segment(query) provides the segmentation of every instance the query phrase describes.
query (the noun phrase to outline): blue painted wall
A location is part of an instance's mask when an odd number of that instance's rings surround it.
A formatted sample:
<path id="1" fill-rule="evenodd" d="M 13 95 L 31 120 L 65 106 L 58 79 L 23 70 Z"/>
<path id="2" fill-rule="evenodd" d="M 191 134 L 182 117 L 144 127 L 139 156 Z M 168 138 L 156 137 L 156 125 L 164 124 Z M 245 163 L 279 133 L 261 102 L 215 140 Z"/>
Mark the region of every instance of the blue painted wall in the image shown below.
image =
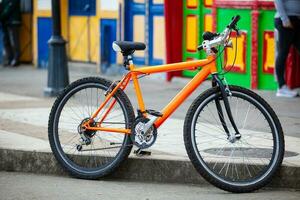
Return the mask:
<path id="1" fill-rule="evenodd" d="M 134 15 L 145 15 L 145 10 L 146 8 L 144 3 L 137 3 L 132 0 L 125 0 L 125 40 L 132 41 L 133 39 L 133 28 L 134 30 L 133 19 Z M 164 14 L 164 8 L 163 4 L 155 4 L 154 5 L 153 0 L 149 0 L 149 16 L 148 20 L 149 24 L 149 31 L 148 35 L 149 45 L 147 46 L 149 54 L 149 65 L 158 65 L 163 63 L 164 62 L 160 59 L 155 59 L 153 56 L 153 30 L 154 26 L 153 25 L 153 18 L 156 16 L 163 16 Z M 134 63 L 144 65 L 145 63 L 145 58 L 143 57 L 136 57 L 135 55 L 134 59 Z"/>
<path id="2" fill-rule="evenodd" d="M 145 4 L 143 3 L 137 3 L 132 0 L 125 0 L 125 40 L 129 41 L 133 41 L 133 30 L 134 26 L 133 22 L 134 15 L 145 15 Z M 141 65 L 145 65 L 145 59 L 144 57 L 140 57 L 134 56 L 133 60 L 135 64 Z M 141 31 L 143 31 L 142 29 Z M 149 48 L 148 46 L 147 48 Z"/>
<path id="3" fill-rule="evenodd" d="M 69 15 L 82 16 L 88 16 L 95 15 L 96 13 L 96 0 L 69 0 Z"/>
<path id="4" fill-rule="evenodd" d="M 49 47 L 48 42 L 52 34 L 52 22 L 51 18 L 38 18 L 38 31 L 37 29 L 38 35 L 38 67 L 41 68 L 47 68 L 48 66 L 49 51 Z"/>
<path id="5" fill-rule="evenodd" d="M 116 53 L 112 48 L 112 42 L 116 40 L 117 28 L 117 20 L 115 19 L 104 19 L 100 20 L 100 22 L 101 26 L 100 29 L 101 53 L 101 70 L 104 74 L 107 70 L 107 69 L 111 64 L 115 64 L 116 62 Z"/>

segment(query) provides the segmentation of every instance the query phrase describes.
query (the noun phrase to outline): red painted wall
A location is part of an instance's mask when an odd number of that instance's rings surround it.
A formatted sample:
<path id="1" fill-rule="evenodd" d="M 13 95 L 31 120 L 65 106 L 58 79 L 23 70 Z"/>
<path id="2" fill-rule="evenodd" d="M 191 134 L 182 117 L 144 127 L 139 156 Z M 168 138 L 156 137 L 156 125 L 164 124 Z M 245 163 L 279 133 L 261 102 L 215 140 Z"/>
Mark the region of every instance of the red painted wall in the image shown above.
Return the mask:
<path id="1" fill-rule="evenodd" d="M 181 62 L 182 60 L 182 46 L 183 14 L 183 1 L 181 0 L 165 0 L 164 4 L 165 10 L 165 15 L 166 37 L 166 62 L 169 63 Z M 180 71 L 176 71 L 178 72 L 171 72 L 167 73 L 167 80 L 169 81 L 171 80 L 173 76 L 181 76 L 182 72 Z"/>

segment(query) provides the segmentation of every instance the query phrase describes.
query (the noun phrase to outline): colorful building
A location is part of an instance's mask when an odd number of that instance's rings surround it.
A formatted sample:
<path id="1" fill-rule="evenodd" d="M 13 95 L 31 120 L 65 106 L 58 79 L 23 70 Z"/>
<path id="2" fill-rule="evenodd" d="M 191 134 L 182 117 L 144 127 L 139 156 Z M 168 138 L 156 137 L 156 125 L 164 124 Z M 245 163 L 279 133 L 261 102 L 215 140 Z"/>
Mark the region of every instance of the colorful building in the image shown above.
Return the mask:
<path id="1" fill-rule="evenodd" d="M 119 16 L 119 4 L 118 0 L 110 0 L 109 2 L 104 0 L 61 0 L 61 10 L 62 32 L 63 37 L 67 40 L 67 47 L 68 57 L 70 61 L 79 62 L 87 62 L 108 64 L 116 63 L 116 55 L 109 49 L 112 49 L 106 45 L 117 39 L 118 32 L 117 23 Z M 34 54 L 35 56 L 33 62 L 40 68 L 46 68 L 48 64 L 48 46 L 47 42 L 50 38 L 52 29 L 51 8 L 51 1 L 47 0 L 34 0 L 34 35 Z M 106 32 L 106 34 L 100 35 L 101 31 Z"/>
<path id="2" fill-rule="evenodd" d="M 219 60 L 217 63 L 219 67 L 226 62 L 225 69 L 233 69 L 225 75 L 227 81 L 231 84 L 235 84 L 254 89 L 276 89 L 277 85 L 274 76 L 275 45 L 274 34 L 274 21 L 275 9 L 273 1 L 267 0 L 251 0 L 247 1 L 241 0 L 185 0 L 183 4 L 183 60 L 199 59 L 204 57 L 203 52 L 198 52 L 197 47 L 203 40 L 201 36 L 203 31 L 214 31 L 218 32 L 222 31 L 230 21 L 232 16 L 239 14 L 242 18 L 238 24 L 241 34 L 237 38 L 237 42 L 235 42 L 235 35 L 232 35 L 233 43 L 233 48 L 225 49 L 224 55 L 221 63 Z M 288 72 L 298 70 L 298 74 L 292 73 L 287 76 L 288 84 L 292 87 L 300 87 L 300 71 L 299 55 L 292 51 L 288 64 L 287 64 Z M 181 75 L 189 77 L 194 75 L 196 71 L 184 71 Z M 238 51 L 234 66 L 231 68 L 234 58 L 236 47 Z"/>
<path id="3" fill-rule="evenodd" d="M 222 31 L 233 15 L 239 14 L 242 18 L 239 24 L 241 35 L 237 38 L 237 43 L 233 42 L 233 49 L 226 49 L 218 64 L 219 67 L 226 61 L 225 69 L 230 67 L 233 60 L 236 46 L 238 47 L 238 52 L 233 70 L 225 75 L 229 83 L 240 85 L 250 88 L 267 89 L 276 89 L 277 85 L 273 75 L 274 71 L 274 57 L 275 53 L 273 20 L 275 12 L 273 0 L 252 0 L 248 1 L 242 0 L 60 0 L 61 6 L 62 35 L 67 40 L 67 51 L 69 60 L 76 62 L 87 62 L 96 63 L 99 71 L 105 73 L 110 66 L 123 63 L 123 59 L 121 55 L 114 52 L 111 47 L 111 43 L 115 40 L 121 40 L 140 41 L 146 43 L 147 47 L 146 51 L 136 51 L 134 59 L 135 63 L 141 65 L 155 65 L 204 58 L 206 54 L 197 51 L 197 47 L 202 41 L 202 32 L 207 31 Z M 39 68 L 47 68 L 48 62 L 48 41 L 52 33 L 51 0 L 22 0 L 22 4 L 30 8 L 23 12 L 23 22 L 21 30 L 21 46 L 22 52 L 21 61 L 32 62 Z M 287 77 L 289 85 L 293 87 L 300 86 L 300 72 L 296 72 L 300 67 L 300 56 L 294 51 L 290 56 L 288 64 Z M 193 77 L 196 72 L 187 70 L 182 72 L 172 72 L 167 75 L 167 79 L 171 80 L 173 76 Z"/>
<path id="4" fill-rule="evenodd" d="M 108 66 L 118 63 L 122 63 L 122 58 L 114 52 L 111 47 L 112 42 L 116 40 L 132 40 L 145 42 L 149 48 L 144 52 L 136 52 L 135 60 L 137 64 L 148 64 L 152 65 L 164 63 L 165 55 L 164 13 L 163 0 L 152 0 L 148 1 L 138 0 L 133 1 L 131 0 L 120 1 L 116 0 L 61 0 L 62 26 L 63 37 L 68 41 L 67 49 L 70 61 L 89 62 L 100 64 L 102 72 L 105 72 Z M 48 55 L 47 41 L 50 39 L 52 25 L 51 20 L 51 1 L 45 0 L 34 0 L 34 19 L 36 39 L 34 42 L 35 55 L 34 62 L 38 67 L 43 68 L 47 67 Z"/>

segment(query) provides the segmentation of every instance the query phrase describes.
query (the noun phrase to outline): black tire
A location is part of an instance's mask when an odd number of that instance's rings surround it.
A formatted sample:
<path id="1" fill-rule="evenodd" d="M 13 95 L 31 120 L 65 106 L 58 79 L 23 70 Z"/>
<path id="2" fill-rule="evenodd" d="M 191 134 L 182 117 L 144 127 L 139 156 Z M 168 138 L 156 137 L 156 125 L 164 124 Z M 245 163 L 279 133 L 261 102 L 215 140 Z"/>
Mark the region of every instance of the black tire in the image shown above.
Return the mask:
<path id="1" fill-rule="evenodd" d="M 131 151 L 132 147 L 132 143 L 128 134 L 100 132 L 89 132 L 90 144 L 81 145 L 80 141 L 81 139 L 78 129 L 83 120 L 90 117 L 92 113 L 96 110 L 104 96 L 105 92 L 113 82 L 100 78 L 90 77 L 81 79 L 72 83 L 58 96 L 51 110 L 48 125 L 48 135 L 51 148 L 57 161 L 74 177 L 86 179 L 97 179 L 111 173 L 127 158 Z M 119 89 L 113 97 L 116 101 L 115 107 L 112 111 L 112 116 L 108 116 L 106 119 L 111 121 L 106 122 L 107 126 L 123 126 L 119 128 L 130 128 L 134 120 L 134 112 L 131 104 L 125 93 Z M 113 117 L 117 122 L 112 123 Z M 87 95 L 91 95 L 90 99 Z"/>
<path id="2" fill-rule="evenodd" d="M 284 138 L 282 128 L 279 120 L 272 108 L 261 97 L 249 90 L 241 87 L 233 86 L 229 86 L 232 96 L 228 97 L 235 122 L 241 134 L 241 138 L 233 142 L 230 142 L 221 122 L 216 106 L 216 101 L 218 98 L 222 106 L 223 114 L 226 115 L 222 98 L 221 93 L 218 87 L 212 88 L 202 93 L 193 103 L 190 107 L 186 116 L 184 126 L 184 140 L 187 153 L 195 169 L 210 183 L 219 188 L 230 192 L 239 193 L 250 192 L 261 188 L 269 183 L 275 173 L 279 168 L 282 162 L 284 154 Z M 228 119 L 224 119 L 232 133 L 234 131 Z M 243 112 L 246 104 L 246 112 Z M 240 119 L 242 123 L 238 123 Z M 253 119 L 249 120 L 251 116 Z"/>

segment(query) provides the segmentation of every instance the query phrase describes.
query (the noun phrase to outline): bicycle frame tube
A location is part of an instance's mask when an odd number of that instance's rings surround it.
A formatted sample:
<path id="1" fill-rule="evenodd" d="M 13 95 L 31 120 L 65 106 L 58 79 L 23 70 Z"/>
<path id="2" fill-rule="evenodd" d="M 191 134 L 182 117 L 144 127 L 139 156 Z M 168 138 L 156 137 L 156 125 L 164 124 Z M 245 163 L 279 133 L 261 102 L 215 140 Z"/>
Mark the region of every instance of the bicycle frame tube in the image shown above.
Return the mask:
<path id="1" fill-rule="evenodd" d="M 216 66 L 214 62 L 215 57 L 210 55 L 207 59 L 194 61 L 185 62 L 172 64 L 162 65 L 151 67 L 144 67 L 136 69 L 132 66 L 130 66 L 131 73 L 136 74 L 149 74 L 163 72 L 174 71 L 188 69 L 196 69 L 200 66 L 205 66 L 201 70 L 171 101 L 162 111 L 163 116 L 159 118 L 154 124 L 157 129 L 185 100 L 202 82 L 206 79 L 209 74 L 216 73 Z M 141 93 L 136 76 L 132 76 L 134 83 L 136 82 L 135 87 L 136 93 L 140 108 L 143 113 L 144 110 L 144 104 L 142 100 L 142 96 Z M 141 103 L 140 100 L 138 100 L 141 99 Z M 137 83 L 137 88 L 136 86 Z"/>
<path id="2" fill-rule="evenodd" d="M 119 88 L 124 90 L 128 84 L 129 80 L 132 78 L 138 102 L 139 109 L 143 112 L 145 111 L 145 107 L 141 91 L 138 80 L 138 75 L 145 74 L 150 74 L 164 72 L 175 71 L 189 69 L 196 69 L 199 67 L 204 66 L 191 81 L 180 91 L 162 111 L 163 116 L 157 119 L 157 120 L 154 124 L 157 128 L 171 115 L 200 84 L 206 79 L 208 75 L 212 74 L 217 72 L 216 66 L 214 60 L 216 56 L 209 56 L 207 59 L 185 62 L 164 65 L 160 65 L 151 67 L 147 67 L 135 68 L 131 63 L 129 67 L 130 71 L 116 86 L 107 96 L 103 103 L 99 107 L 96 112 L 92 115 L 92 119 L 94 119 L 104 107 Z M 101 127 L 101 123 L 99 127 L 90 127 L 88 123 L 84 126 L 89 130 L 107 131 L 123 133 L 127 134 L 131 133 L 129 129 L 113 129 Z M 108 113 L 112 108 L 115 103 L 115 99 L 110 105 L 109 108 L 99 122 L 103 122 Z"/>
<path id="3" fill-rule="evenodd" d="M 157 129 L 174 111 L 190 96 L 190 95 L 207 77 L 209 74 L 214 73 L 216 72 L 214 63 L 209 63 L 208 65 L 203 67 L 200 72 L 198 72 L 196 76 L 179 92 L 163 110 L 162 112 L 163 116 L 159 118 L 158 119 L 154 124 Z"/>
<path id="4" fill-rule="evenodd" d="M 207 77 L 210 73 L 210 71 L 209 67 L 205 67 L 179 92 L 163 110 L 162 112 L 163 116 L 158 119 L 154 124 L 157 129 L 174 111 L 186 100 L 186 98 L 207 78 Z"/>
<path id="5" fill-rule="evenodd" d="M 185 70 L 194 70 L 202 66 L 209 67 L 210 69 L 211 67 L 214 72 L 217 70 L 215 69 L 215 65 L 212 66 L 211 64 L 214 64 L 214 56 L 209 56 L 207 59 L 199 60 L 184 62 L 176 63 L 172 64 L 160 65 L 147 67 L 135 68 L 132 65 L 130 69 L 131 73 L 144 74 L 148 74 L 157 73 L 174 71 Z"/>

